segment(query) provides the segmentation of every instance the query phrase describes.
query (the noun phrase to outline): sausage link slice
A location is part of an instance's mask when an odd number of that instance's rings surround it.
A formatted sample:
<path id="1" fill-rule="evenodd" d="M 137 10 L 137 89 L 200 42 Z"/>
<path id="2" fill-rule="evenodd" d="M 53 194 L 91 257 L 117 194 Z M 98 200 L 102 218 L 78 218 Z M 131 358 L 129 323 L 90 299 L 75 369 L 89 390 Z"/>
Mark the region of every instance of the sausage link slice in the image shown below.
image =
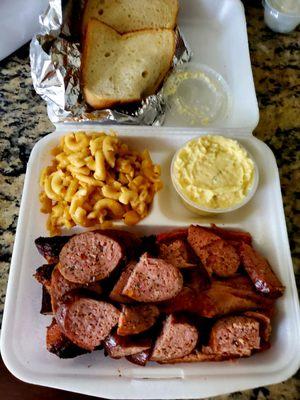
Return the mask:
<path id="1" fill-rule="evenodd" d="M 210 353 L 230 356 L 235 357 L 246 357 L 251 355 L 252 351 L 260 349 L 260 330 L 259 323 L 256 319 L 242 316 L 233 316 L 231 317 L 223 317 L 214 324 L 211 330 L 208 347 L 203 347 L 203 352 L 210 354 Z"/>
<path id="2" fill-rule="evenodd" d="M 71 236 L 55 236 L 51 237 L 39 237 L 35 240 L 35 244 L 38 251 L 47 261 L 49 263 L 53 264 L 57 264 L 59 260 L 59 254 L 63 246 L 70 240 Z"/>
<path id="3" fill-rule="evenodd" d="M 84 349 L 91 351 L 101 344 L 101 343 L 109 334 L 111 330 L 118 322 L 120 312 L 112 305 L 103 301 L 99 301 L 87 298 L 74 296 L 75 297 L 65 303 L 61 303 L 56 313 L 56 319 L 66 336 L 75 344 Z"/>
<path id="4" fill-rule="evenodd" d="M 265 314 L 257 311 L 248 311 L 244 313 L 245 316 L 254 318 L 254 319 L 258 321 L 260 325 L 260 335 L 263 340 L 268 343 L 270 340 L 272 330 L 270 317 Z"/>
<path id="5" fill-rule="evenodd" d="M 195 267 L 197 262 L 196 263 L 196 258 L 192 250 L 187 242 L 181 239 L 177 239 L 171 242 L 163 243 L 165 242 L 159 244 L 159 257 L 172 264 L 178 268 L 188 268 Z"/>
<path id="6" fill-rule="evenodd" d="M 151 361 L 157 361 L 159 362 L 183 357 L 189 354 L 193 351 L 196 346 L 198 339 L 198 333 L 197 328 L 187 322 L 183 321 L 177 321 L 172 314 L 167 317 L 164 323 L 162 331 L 160 335 L 157 339 L 155 343 L 151 357 Z"/>
<path id="7" fill-rule="evenodd" d="M 267 260 L 264 258 L 250 246 L 246 243 L 242 243 L 240 247 L 240 254 L 243 265 L 250 278 L 258 291 L 268 295 L 275 298 L 282 296 L 284 292 L 284 287 L 273 271 Z"/>
<path id="8" fill-rule="evenodd" d="M 234 230 L 224 229 L 219 227 L 212 223 L 210 228 L 204 228 L 209 231 L 210 231 L 218 236 L 224 240 L 227 240 L 236 242 L 241 243 L 239 242 L 244 242 L 250 245 L 251 245 L 252 241 L 252 237 L 250 233 L 245 231 Z"/>
<path id="9" fill-rule="evenodd" d="M 67 358 L 73 358 L 83 354 L 87 353 L 87 351 L 77 346 L 68 339 L 61 330 L 55 319 L 53 318 L 51 325 L 47 327 L 46 342 L 47 350 L 60 358 L 66 359 Z"/>
<path id="10" fill-rule="evenodd" d="M 140 302 L 157 302 L 166 300 L 176 296 L 181 290 L 183 283 L 183 278 L 179 270 L 171 264 L 167 263 L 163 260 L 149 257 L 147 254 L 144 254 L 136 265 L 123 290 L 122 294 Z"/>
<path id="11" fill-rule="evenodd" d="M 171 241 L 179 239 L 183 239 L 184 240 L 186 239 L 188 234 L 188 230 L 186 229 L 178 229 L 176 230 L 172 230 L 172 231 L 159 234 L 156 237 L 156 242 L 159 243 Z"/>
<path id="12" fill-rule="evenodd" d="M 86 232 L 73 236 L 64 246 L 61 251 L 59 256 L 60 264 L 60 271 L 65 278 L 72 282 L 85 284 L 108 277 L 112 271 L 116 268 L 123 256 L 122 248 L 117 241 L 97 231 L 92 232 Z"/>
<path id="13" fill-rule="evenodd" d="M 122 307 L 122 311 L 119 318 L 118 327 L 117 331 L 118 335 L 125 336 L 129 335 L 138 334 L 147 330 L 153 326 L 156 320 L 159 315 L 159 310 L 155 305 L 145 304 L 146 305 L 124 306 Z"/>
<path id="14" fill-rule="evenodd" d="M 147 349 L 149 350 L 145 350 L 139 353 L 128 356 L 126 356 L 126 359 L 130 362 L 137 365 L 141 366 L 145 366 L 147 363 L 150 357 L 151 351 L 151 349 Z"/>
<path id="15" fill-rule="evenodd" d="M 54 269 L 51 276 L 51 281 L 50 292 L 52 308 L 53 312 L 55 313 L 60 303 L 65 295 L 73 290 L 74 290 L 78 289 L 82 287 L 82 284 L 76 283 L 71 282 L 65 279 L 63 275 L 60 272 L 58 264 Z"/>
<path id="16" fill-rule="evenodd" d="M 122 303 L 128 303 L 132 302 L 132 300 L 126 296 L 122 295 L 122 292 L 136 264 L 135 260 L 130 262 L 130 263 L 126 265 L 119 278 L 112 290 L 109 296 L 111 300 Z"/>
<path id="17" fill-rule="evenodd" d="M 104 344 L 105 349 L 111 358 L 115 358 L 117 359 L 123 357 L 135 355 L 147 350 L 151 349 L 151 339 L 147 338 L 122 337 L 115 333 L 111 334 L 105 339 Z"/>
<path id="18" fill-rule="evenodd" d="M 200 259 L 207 271 L 209 275 L 215 274 L 221 277 L 227 277 L 233 275 L 237 270 L 240 264 L 240 258 L 236 250 L 233 246 L 222 239 L 218 236 L 211 232 L 198 226 L 191 225 L 188 230 L 188 241 L 196 254 Z"/>
<path id="19" fill-rule="evenodd" d="M 45 287 L 48 291 L 50 290 L 51 280 L 52 271 L 54 270 L 56 264 L 45 264 L 37 268 L 37 269 L 34 275 L 33 275 L 36 280 Z"/>

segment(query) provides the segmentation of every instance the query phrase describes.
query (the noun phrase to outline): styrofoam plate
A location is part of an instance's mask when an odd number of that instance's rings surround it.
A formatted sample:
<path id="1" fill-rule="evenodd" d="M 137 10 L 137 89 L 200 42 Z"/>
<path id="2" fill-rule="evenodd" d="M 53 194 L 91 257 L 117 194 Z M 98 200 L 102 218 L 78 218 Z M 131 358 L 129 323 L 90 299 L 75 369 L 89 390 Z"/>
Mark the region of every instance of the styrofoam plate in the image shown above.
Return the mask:
<path id="1" fill-rule="evenodd" d="M 264 143 L 239 131 L 213 131 L 238 139 L 254 157 L 258 165 L 260 178 L 258 190 L 252 200 L 243 208 L 221 217 L 200 217 L 191 213 L 182 205 L 172 186 L 169 173 L 172 156 L 179 146 L 191 138 L 208 131 L 197 129 L 126 127 L 116 127 L 126 143 L 139 149 L 148 148 L 155 162 L 162 164 L 164 189 L 157 194 L 151 213 L 142 223 L 131 229 L 142 234 L 161 231 L 177 226 L 186 226 L 192 223 L 207 224 L 214 222 L 221 226 L 239 228 L 251 232 L 256 247 L 267 257 L 286 288 L 285 294 L 278 302 L 270 350 L 235 362 L 203 363 L 172 365 L 167 366 L 151 363 L 145 368 L 136 366 L 124 360 L 115 360 L 104 358 L 103 353 L 99 351 L 70 360 L 61 360 L 45 350 L 45 328 L 52 318 L 38 314 L 41 303 L 41 288 L 32 276 L 36 268 L 44 262 L 34 246 L 34 239 L 47 233 L 45 229 L 45 217 L 39 212 L 38 181 L 41 168 L 49 162 L 49 150 L 58 143 L 59 137 L 72 127 L 65 127 L 45 137 L 34 147 L 28 165 L 9 279 L 4 315 L 1 342 L 2 357 L 9 370 L 20 379 L 32 383 L 101 397 L 137 399 L 199 398 L 280 382 L 294 373 L 299 365 L 300 351 L 299 306 L 285 224 L 278 172 L 273 154 Z M 95 130 L 95 126 L 86 127 L 80 126 L 80 130 Z"/>
<path id="2" fill-rule="evenodd" d="M 192 62 L 196 64 L 205 64 L 220 74 L 225 80 L 229 87 L 229 93 L 232 100 L 232 106 L 227 118 L 216 120 L 211 126 L 219 127 L 248 128 L 247 134 L 251 133 L 257 124 L 259 116 L 250 60 L 244 8 L 240 0 L 181 0 L 178 19 L 178 24 L 191 48 L 193 53 Z M 183 121 L 168 112 L 165 121 L 165 126 L 184 126 Z"/>

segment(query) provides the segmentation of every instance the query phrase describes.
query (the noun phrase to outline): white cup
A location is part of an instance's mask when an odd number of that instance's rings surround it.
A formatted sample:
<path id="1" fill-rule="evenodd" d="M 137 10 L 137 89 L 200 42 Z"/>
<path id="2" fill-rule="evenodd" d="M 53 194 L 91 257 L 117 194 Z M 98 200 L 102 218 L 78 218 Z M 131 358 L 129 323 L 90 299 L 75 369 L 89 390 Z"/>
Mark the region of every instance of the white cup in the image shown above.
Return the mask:
<path id="1" fill-rule="evenodd" d="M 264 12 L 264 20 L 266 24 L 269 28 L 275 32 L 286 33 L 293 31 L 297 27 L 300 22 L 300 12 L 285 12 L 276 8 L 276 4 L 270 0 L 263 0 Z"/>

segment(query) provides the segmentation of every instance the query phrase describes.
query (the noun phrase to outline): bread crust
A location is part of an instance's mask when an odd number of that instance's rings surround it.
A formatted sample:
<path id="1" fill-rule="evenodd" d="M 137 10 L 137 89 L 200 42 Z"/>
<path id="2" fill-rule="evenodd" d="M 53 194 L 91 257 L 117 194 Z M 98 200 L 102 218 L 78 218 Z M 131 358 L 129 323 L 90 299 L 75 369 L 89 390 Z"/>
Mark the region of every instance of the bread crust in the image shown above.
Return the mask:
<path id="1" fill-rule="evenodd" d="M 176 8 L 174 14 L 174 18 L 172 22 L 166 26 L 157 28 L 153 28 L 150 26 L 146 28 L 141 28 L 144 29 L 175 29 L 179 12 L 179 2 L 180 1 L 176 0 Z M 82 38 L 84 38 L 86 29 L 88 25 L 88 21 L 86 15 L 88 12 L 88 4 L 90 0 L 85 0 L 84 6 L 83 9 L 83 16 L 81 26 L 81 30 Z M 104 23 L 121 34 L 124 34 L 129 32 L 133 32 L 141 30 L 142 29 L 133 29 L 129 31 L 123 31 L 111 25 L 106 21 L 101 20 L 99 19 L 100 22 Z M 89 18 L 94 18 L 98 20 L 98 19 L 92 16 Z"/>

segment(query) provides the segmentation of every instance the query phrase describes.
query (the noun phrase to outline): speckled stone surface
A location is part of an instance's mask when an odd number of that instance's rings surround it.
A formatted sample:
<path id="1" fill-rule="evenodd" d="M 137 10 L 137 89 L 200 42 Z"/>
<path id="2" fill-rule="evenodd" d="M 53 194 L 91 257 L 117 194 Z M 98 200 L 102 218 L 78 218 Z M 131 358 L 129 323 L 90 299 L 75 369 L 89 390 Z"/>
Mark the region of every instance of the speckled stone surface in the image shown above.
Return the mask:
<path id="1" fill-rule="evenodd" d="M 300 168 L 299 152 L 300 132 L 300 30 L 288 35 L 275 34 L 265 27 L 263 20 L 263 10 L 259 1 L 245 1 L 250 50 L 256 89 L 260 110 L 260 122 L 254 134 L 267 143 L 275 153 L 280 174 L 286 220 L 298 287 L 300 286 L 300 243 L 298 234 L 300 220 L 299 216 Z M 1 250 L 0 267 L 0 317 L 2 312 L 9 268 L 27 160 L 33 146 L 40 138 L 54 129 L 48 119 L 44 102 L 34 92 L 31 80 L 27 45 L 16 53 L 0 63 L 0 188 L 0 246 Z M 285 382 L 280 384 L 219 397 L 217 399 L 237 399 L 241 400 L 266 399 L 280 399 L 295 400 L 300 398 L 300 373 Z"/>

